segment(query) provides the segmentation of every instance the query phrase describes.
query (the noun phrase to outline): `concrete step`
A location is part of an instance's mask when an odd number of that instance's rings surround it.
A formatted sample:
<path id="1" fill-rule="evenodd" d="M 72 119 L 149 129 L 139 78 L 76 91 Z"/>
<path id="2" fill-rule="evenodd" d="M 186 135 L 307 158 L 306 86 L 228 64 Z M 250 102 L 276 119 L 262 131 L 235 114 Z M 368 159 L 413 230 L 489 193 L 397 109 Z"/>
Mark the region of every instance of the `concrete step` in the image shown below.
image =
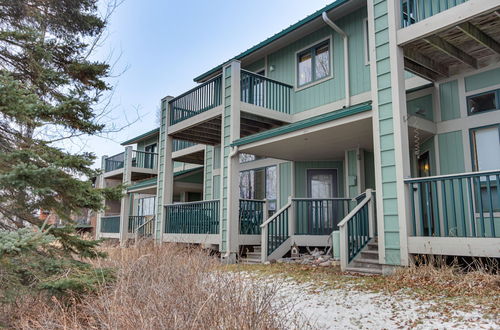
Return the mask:
<path id="1" fill-rule="evenodd" d="M 376 274 L 381 275 L 382 273 L 382 269 L 374 268 L 355 267 L 350 266 L 346 268 L 346 271 L 349 272 L 363 274 Z"/>
<path id="2" fill-rule="evenodd" d="M 261 257 L 261 253 L 260 251 L 258 252 L 247 252 L 246 257 L 249 258 L 253 257 L 255 258 L 259 258 Z"/>
<path id="3" fill-rule="evenodd" d="M 378 255 L 378 250 L 367 250 L 367 249 L 360 252 L 360 256 L 364 259 L 369 259 L 378 260 L 379 254 Z"/>
<path id="4" fill-rule="evenodd" d="M 240 263 L 245 264 L 257 264 L 261 263 L 261 259 L 259 258 L 260 259 L 250 258 L 242 258 L 240 261 Z"/>

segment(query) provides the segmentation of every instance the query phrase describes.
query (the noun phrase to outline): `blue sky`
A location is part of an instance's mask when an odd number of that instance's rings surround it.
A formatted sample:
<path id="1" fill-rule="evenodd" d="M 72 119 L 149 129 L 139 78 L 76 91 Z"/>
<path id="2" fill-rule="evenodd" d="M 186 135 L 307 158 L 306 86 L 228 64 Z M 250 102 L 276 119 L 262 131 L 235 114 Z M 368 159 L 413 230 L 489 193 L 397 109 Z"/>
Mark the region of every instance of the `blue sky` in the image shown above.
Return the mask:
<path id="1" fill-rule="evenodd" d="M 135 120 L 133 124 L 118 132 L 110 134 L 105 138 L 95 137 L 80 139 L 70 149 L 78 148 L 93 152 L 99 157 L 95 164 L 99 167 L 101 155 L 112 155 L 124 150 L 118 143 L 158 127 L 156 112 L 158 111 L 161 98 L 168 95 L 176 96 L 195 86 L 193 78 L 218 65 L 328 4 L 334 0 L 251 0 L 247 1 L 235 0 L 186 1 L 156 0 L 125 0 L 111 18 L 108 36 L 96 55 L 97 59 L 107 59 L 111 54 L 115 67 L 115 74 L 127 68 L 125 72 L 110 81 L 115 87 L 111 103 L 111 112 L 107 121 L 112 122 L 121 127 Z"/>

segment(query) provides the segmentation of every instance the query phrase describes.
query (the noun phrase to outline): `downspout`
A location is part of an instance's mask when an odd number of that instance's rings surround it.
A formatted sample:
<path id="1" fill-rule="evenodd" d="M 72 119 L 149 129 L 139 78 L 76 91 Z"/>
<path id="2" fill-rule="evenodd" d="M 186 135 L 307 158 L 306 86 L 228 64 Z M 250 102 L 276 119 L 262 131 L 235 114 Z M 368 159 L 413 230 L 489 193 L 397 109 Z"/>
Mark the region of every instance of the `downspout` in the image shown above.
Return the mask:
<path id="1" fill-rule="evenodd" d="M 345 98 L 346 102 L 345 106 L 346 108 L 351 105 L 350 94 L 350 82 L 349 75 L 350 77 L 349 68 L 349 60 L 348 39 L 348 35 L 341 29 L 332 21 L 328 17 L 326 11 L 322 13 L 322 18 L 325 23 L 329 26 L 336 32 L 342 36 L 344 44 L 344 61 L 345 83 Z"/>

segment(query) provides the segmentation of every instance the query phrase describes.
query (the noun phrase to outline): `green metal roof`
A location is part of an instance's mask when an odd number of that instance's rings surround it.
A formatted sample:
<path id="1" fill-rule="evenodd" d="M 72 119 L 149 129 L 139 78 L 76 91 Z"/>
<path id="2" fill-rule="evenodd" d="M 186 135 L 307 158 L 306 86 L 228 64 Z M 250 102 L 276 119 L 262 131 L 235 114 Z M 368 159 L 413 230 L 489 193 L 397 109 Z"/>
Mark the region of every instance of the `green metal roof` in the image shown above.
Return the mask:
<path id="1" fill-rule="evenodd" d="M 308 23 L 321 16 L 323 12 L 332 10 L 346 3 L 351 0 L 336 0 L 336 1 L 326 6 L 287 28 L 265 40 L 229 60 L 239 60 L 260 49 L 270 44 L 280 38 L 290 33 Z M 195 78 L 194 79 L 195 82 L 199 82 L 201 80 L 222 69 L 223 64 L 222 64 L 214 68 Z M 228 61 L 224 62 L 227 63 Z"/>
<path id="2" fill-rule="evenodd" d="M 143 188 L 151 186 L 156 186 L 157 184 L 157 178 L 155 177 L 153 178 L 142 181 L 139 182 L 131 186 L 127 187 L 127 190 L 133 190 L 141 188 Z M 176 177 L 197 171 L 202 170 L 203 166 L 202 166 L 194 168 L 175 172 L 174 173 L 174 177 Z"/>
<path id="3" fill-rule="evenodd" d="M 372 109 L 371 102 L 372 101 L 352 106 L 351 107 L 334 111 L 324 114 L 309 118 L 293 123 L 269 130 L 242 138 L 235 141 L 230 146 L 239 146 L 267 139 L 273 137 L 296 131 L 301 129 L 310 127 L 334 120 L 368 111 Z"/>
<path id="4" fill-rule="evenodd" d="M 120 144 L 124 146 L 126 145 L 133 144 L 139 142 L 144 139 L 150 137 L 154 135 L 159 134 L 159 128 L 156 128 L 152 130 L 135 137 L 126 141 Z"/>

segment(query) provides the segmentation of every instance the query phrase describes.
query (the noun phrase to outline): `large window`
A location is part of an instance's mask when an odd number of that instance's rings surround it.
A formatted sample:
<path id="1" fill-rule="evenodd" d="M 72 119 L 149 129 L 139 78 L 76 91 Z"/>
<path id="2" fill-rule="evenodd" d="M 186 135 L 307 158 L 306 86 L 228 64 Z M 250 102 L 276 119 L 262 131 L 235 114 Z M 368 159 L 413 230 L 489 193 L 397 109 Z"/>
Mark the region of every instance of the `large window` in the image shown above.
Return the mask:
<path id="1" fill-rule="evenodd" d="M 276 166 L 271 166 L 266 168 L 254 169 L 240 172 L 240 198 L 245 199 L 253 199 L 260 200 L 267 199 L 268 201 L 269 211 L 276 211 L 277 189 L 277 170 Z"/>
<path id="2" fill-rule="evenodd" d="M 156 199 L 153 195 L 152 197 L 147 197 L 138 199 L 137 202 L 137 215 L 141 216 L 145 216 L 154 215 L 155 213 L 155 203 Z"/>
<path id="3" fill-rule="evenodd" d="M 299 87 L 303 86 L 330 76 L 331 72 L 330 53 L 330 41 L 325 41 L 298 54 L 297 59 L 298 63 L 297 68 L 297 83 Z"/>
<path id="4" fill-rule="evenodd" d="M 500 124 L 481 128 L 471 129 L 472 149 L 474 168 L 477 171 L 493 170 L 500 169 Z"/>
<path id="5" fill-rule="evenodd" d="M 467 97 L 467 106 L 469 115 L 488 111 L 500 109 L 500 89 L 496 90 L 474 95 Z"/>

